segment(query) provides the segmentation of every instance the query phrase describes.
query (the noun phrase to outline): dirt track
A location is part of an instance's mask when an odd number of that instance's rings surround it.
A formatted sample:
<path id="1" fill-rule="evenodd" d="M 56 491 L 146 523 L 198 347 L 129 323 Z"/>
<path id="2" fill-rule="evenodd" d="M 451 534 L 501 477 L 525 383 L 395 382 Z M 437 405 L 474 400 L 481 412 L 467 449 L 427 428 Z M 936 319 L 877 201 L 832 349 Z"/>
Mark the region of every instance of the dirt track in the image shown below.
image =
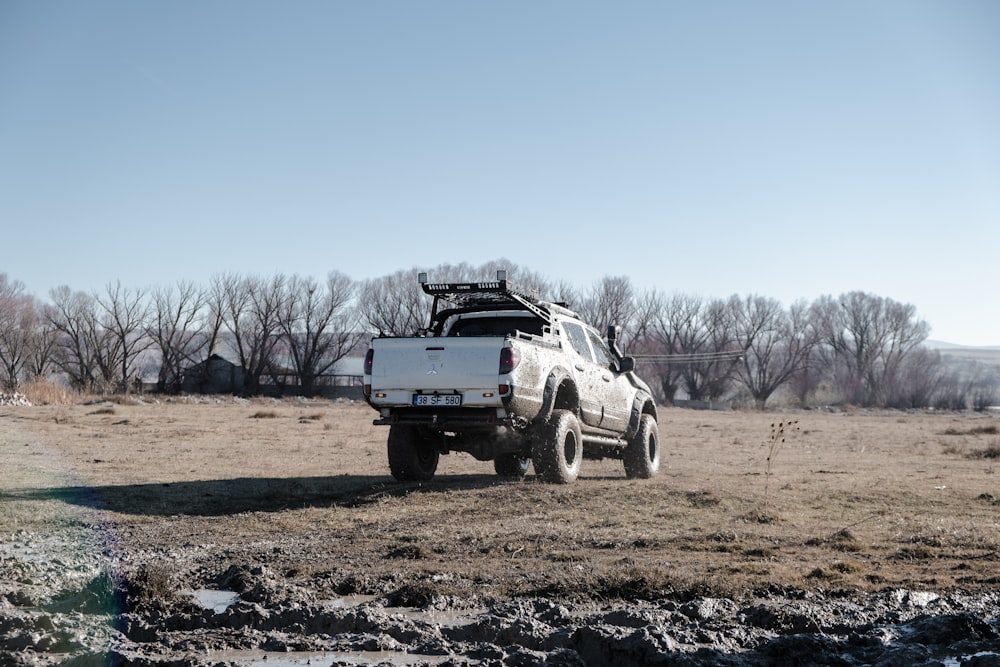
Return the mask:
<path id="1" fill-rule="evenodd" d="M 487 464 L 459 454 L 443 458 L 437 479 L 426 485 L 397 485 L 386 473 L 383 429 L 372 426 L 367 406 L 316 401 L 250 402 L 228 399 L 219 401 L 0 408 L 0 540 L 0 664 L 332 664 L 732 664 L 951 664 L 1000 665 L 998 507 L 994 470 L 1000 420 L 983 415 L 810 412 L 778 414 L 696 412 L 663 408 L 660 425 L 667 453 L 661 475 L 650 481 L 626 481 L 619 461 L 585 461 L 580 481 L 568 486 L 500 481 Z M 772 424 L 783 426 L 784 444 L 775 439 Z"/>

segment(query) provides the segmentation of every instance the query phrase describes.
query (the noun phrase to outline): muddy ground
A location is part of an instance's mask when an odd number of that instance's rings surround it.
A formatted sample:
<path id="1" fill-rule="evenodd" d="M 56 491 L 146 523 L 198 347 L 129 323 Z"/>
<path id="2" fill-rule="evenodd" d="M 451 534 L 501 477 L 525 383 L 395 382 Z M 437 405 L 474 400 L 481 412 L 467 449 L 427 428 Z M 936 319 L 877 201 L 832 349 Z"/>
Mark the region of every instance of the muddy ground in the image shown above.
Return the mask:
<path id="1" fill-rule="evenodd" d="M 1000 665 L 1000 494 L 995 473 L 1000 447 L 1000 418 L 988 415 L 824 410 L 793 412 L 703 412 L 661 408 L 663 467 L 654 480 L 626 480 L 619 460 L 585 461 L 579 481 L 565 486 L 497 479 L 490 466 L 461 453 L 443 457 L 437 478 L 426 484 L 398 484 L 387 475 L 383 428 L 370 425 L 374 413 L 365 405 L 306 400 L 250 401 L 228 398 L 0 407 L 0 665 L 316 665 L 343 664 L 439 665 Z"/>

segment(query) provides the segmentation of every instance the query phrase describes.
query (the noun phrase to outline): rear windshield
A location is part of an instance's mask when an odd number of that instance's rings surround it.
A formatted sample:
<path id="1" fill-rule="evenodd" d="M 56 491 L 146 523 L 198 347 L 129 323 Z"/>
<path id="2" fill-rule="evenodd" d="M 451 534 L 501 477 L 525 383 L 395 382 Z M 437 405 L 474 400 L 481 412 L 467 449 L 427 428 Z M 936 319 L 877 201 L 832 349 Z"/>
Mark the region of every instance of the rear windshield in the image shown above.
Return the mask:
<path id="1" fill-rule="evenodd" d="M 455 323 L 449 331 L 447 336 L 499 336 L 512 335 L 516 330 L 533 335 L 542 335 L 542 321 L 533 317 L 524 317 L 512 316 L 510 317 L 486 317 L 461 319 Z"/>

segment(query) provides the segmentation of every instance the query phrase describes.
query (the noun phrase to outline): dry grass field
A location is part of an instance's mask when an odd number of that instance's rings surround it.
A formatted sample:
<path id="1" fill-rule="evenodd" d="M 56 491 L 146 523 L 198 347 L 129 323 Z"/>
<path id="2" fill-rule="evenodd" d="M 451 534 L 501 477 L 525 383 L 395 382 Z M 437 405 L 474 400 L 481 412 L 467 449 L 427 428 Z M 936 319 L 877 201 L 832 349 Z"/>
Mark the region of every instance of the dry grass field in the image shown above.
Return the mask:
<path id="1" fill-rule="evenodd" d="M 514 595 L 541 595 L 571 599 L 619 599 L 709 595 L 737 598 L 760 589 L 878 590 L 885 588 L 985 591 L 1000 584 L 1000 491 L 996 474 L 1000 452 L 1000 417 L 978 414 L 841 411 L 711 412 L 661 408 L 659 418 L 664 454 L 660 474 L 652 480 L 627 480 L 619 460 L 586 460 L 578 482 L 564 486 L 498 479 L 489 464 L 460 453 L 442 457 L 437 477 L 427 484 L 397 483 L 389 476 L 385 453 L 386 428 L 371 425 L 374 412 L 363 403 L 223 399 L 0 408 L 3 456 L 0 534 L 34 529 L 53 518 L 31 507 L 53 502 L 86 514 L 88 525 L 100 526 L 117 558 L 192 581 L 234 562 L 266 562 L 276 573 L 343 593 L 376 593 L 406 585 L 413 596 L 439 593 L 500 599 Z M 26 465 L 32 459 L 47 470 L 44 479 Z"/>

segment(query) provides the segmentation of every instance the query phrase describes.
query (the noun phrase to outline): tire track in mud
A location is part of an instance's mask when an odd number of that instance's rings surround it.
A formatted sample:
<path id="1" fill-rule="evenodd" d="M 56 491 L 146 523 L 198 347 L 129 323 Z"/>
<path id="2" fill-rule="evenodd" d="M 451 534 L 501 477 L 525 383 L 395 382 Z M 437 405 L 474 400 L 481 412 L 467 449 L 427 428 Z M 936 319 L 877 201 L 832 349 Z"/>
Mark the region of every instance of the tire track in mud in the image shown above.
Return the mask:
<path id="1" fill-rule="evenodd" d="M 415 607 L 394 606 L 394 594 L 361 598 L 354 604 L 340 600 L 317 600 L 310 588 L 291 584 L 261 565 L 231 568 L 216 580 L 239 595 L 231 605 L 219 611 L 188 603 L 166 610 L 141 609 L 125 615 L 123 630 L 126 639 L 113 653 L 127 664 L 152 665 L 180 659 L 188 664 L 258 666 L 310 664 L 467 665 L 725 665 L 744 667 L 783 664 L 812 665 L 1000 665 L 997 595 L 965 596 L 894 590 L 866 596 L 826 596 L 795 590 L 761 591 L 755 598 L 739 602 L 721 598 L 571 604 L 542 598 L 516 599 L 473 606 L 469 600 L 432 595 Z"/>

